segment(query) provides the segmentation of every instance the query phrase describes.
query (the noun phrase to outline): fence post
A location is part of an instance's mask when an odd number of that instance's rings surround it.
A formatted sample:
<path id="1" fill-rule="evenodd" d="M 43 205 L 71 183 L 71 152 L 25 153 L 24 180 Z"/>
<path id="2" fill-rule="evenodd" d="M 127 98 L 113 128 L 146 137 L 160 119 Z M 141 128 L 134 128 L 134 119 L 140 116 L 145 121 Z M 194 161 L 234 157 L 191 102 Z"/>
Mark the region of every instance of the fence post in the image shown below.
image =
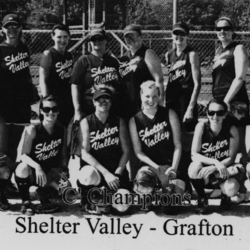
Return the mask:
<path id="1" fill-rule="evenodd" d="M 178 0 L 173 0 L 173 26 L 177 21 L 178 12 L 176 11 L 178 11 L 177 8 Z"/>
<path id="2" fill-rule="evenodd" d="M 86 17 L 86 0 L 82 0 L 83 11 L 82 14 L 82 31 L 83 29 L 82 35 L 84 39 L 85 36 L 86 22 L 85 23 Z M 82 54 L 85 54 L 86 48 L 86 46 L 84 42 L 82 49 Z"/>
<path id="3" fill-rule="evenodd" d="M 67 24 L 67 0 L 63 0 L 63 23 L 66 24 Z"/>

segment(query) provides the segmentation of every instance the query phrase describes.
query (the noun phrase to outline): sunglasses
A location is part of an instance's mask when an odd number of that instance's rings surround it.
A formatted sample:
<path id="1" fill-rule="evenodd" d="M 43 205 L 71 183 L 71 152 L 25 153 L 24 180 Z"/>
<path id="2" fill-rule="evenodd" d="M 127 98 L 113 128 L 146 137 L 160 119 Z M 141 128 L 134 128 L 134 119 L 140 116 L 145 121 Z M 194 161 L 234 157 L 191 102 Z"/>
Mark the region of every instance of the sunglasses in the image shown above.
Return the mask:
<path id="1" fill-rule="evenodd" d="M 219 27 L 216 27 L 216 31 L 223 31 L 221 30 L 226 31 L 230 31 L 231 29 L 231 27 L 229 26 L 223 26 Z"/>
<path id="2" fill-rule="evenodd" d="M 227 113 L 223 110 L 214 111 L 212 110 L 208 110 L 207 112 L 208 116 L 215 116 L 213 115 L 217 114 L 217 116 L 223 116 Z"/>
<path id="3" fill-rule="evenodd" d="M 95 100 L 100 103 L 101 103 L 105 101 L 107 102 L 111 102 L 111 98 L 109 97 L 101 97 Z"/>
<path id="4" fill-rule="evenodd" d="M 104 37 L 94 37 L 89 40 L 93 42 L 99 41 L 103 41 L 104 39 Z"/>
<path id="5" fill-rule="evenodd" d="M 17 29 L 21 26 L 15 25 L 11 24 L 13 25 L 10 24 L 8 25 L 7 25 L 3 28 L 10 29 Z"/>
<path id="6" fill-rule="evenodd" d="M 174 31 L 173 34 L 177 36 L 186 36 L 188 35 L 184 32 L 180 31 Z"/>
<path id="7" fill-rule="evenodd" d="M 57 106 L 53 106 L 55 107 L 43 107 L 42 109 L 44 113 L 49 113 L 51 111 L 54 113 L 58 113 L 59 111 L 59 107 Z"/>

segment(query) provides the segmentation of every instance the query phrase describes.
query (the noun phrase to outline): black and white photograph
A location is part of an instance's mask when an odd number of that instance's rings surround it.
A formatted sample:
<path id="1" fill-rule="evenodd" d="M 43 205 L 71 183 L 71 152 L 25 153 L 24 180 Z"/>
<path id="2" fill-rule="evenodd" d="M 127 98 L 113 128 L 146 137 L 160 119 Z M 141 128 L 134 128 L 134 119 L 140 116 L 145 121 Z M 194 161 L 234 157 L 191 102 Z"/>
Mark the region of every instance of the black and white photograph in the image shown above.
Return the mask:
<path id="1" fill-rule="evenodd" d="M 249 108 L 250 92 L 250 0 L 0 0 L 0 231 L 1 247 L 10 250 L 52 249 L 57 250 L 80 249 L 167 249 L 190 250 L 249 249 L 250 215 L 250 112 Z"/>

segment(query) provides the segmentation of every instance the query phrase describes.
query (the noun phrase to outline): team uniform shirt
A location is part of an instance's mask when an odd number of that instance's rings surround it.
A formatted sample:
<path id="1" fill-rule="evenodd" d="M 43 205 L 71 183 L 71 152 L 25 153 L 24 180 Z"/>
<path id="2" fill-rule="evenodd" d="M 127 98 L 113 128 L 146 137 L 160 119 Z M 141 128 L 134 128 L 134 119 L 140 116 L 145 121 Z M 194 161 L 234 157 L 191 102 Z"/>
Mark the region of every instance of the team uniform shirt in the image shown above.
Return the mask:
<path id="1" fill-rule="evenodd" d="M 112 86 L 115 90 L 119 92 L 119 83 L 120 79 L 119 72 L 119 64 L 117 60 L 106 52 L 101 59 L 91 53 L 89 53 L 80 57 L 75 64 L 72 73 L 71 84 L 73 84 L 81 86 L 81 107 L 83 112 L 87 115 L 89 115 L 95 111 L 92 100 L 94 91 L 100 85 Z"/>
<path id="2" fill-rule="evenodd" d="M 70 79 L 73 67 L 73 61 L 72 54 L 66 50 L 64 54 L 62 54 L 59 52 L 53 47 L 49 49 L 52 61 L 47 81 L 47 85 L 50 93 L 58 98 L 61 111 L 59 115 L 58 119 L 65 127 L 73 116 L 73 104 L 71 94 L 71 88 Z"/>
<path id="3" fill-rule="evenodd" d="M 158 105 L 158 109 L 153 119 L 151 119 L 145 115 L 142 111 L 138 112 L 134 117 L 135 123 L 137 130 L 140 142 L 141 142 L 142 152 L 158 165 L 171 165 L 174 151 L 174 147 L 171 126 L 169 120 L 169 109 L 159 106 Z"/>
<path id="4" fill-rule="evenodd" d="M 103 166 L 112 173 L 114 173 L 118 166 L 122 155 L 122 151 L 119 133 L 120 133 L 120 120 L 117 116 L 109 115 L 104 125 L 96 116 L 94 112 L 91 116 L 86 117 L 89 126 L 90 142 L 90 154 Z M 83 162 L 82 165 L 87 165 L 87 163 Z"/>
<path id="5" fill-rule="evenodd" d="M 217 136 L 214 136 L 212 132 L 209 127 L 209 123 L 204 123 L 204 128 L 202 138 L 201 149 L 200 154 L 205 156 L 206 157 L 216 159 L 220 162 L 229 157 L 230 140 L 231 136 L 230 131 L 231 127 L 223 125 L 223 127 L 220 132 Z"/>
<path id="6" fill-rule="evenodd" d="M 189 46 L 187 46 L 178 57 L 176 54 L 176 49 L 173 49 L 168 52 L 168 66 L 167 64 L 168 72 L 168 80 L 166 92 L 166 102 L 169 108 L 173 109 L 177 114 L 180 120 L 183 121 L 184 116 L 189 105 L 194 88 L 194 83 L 192 73 L 191 65 L 189 56 L 190 52 L 195 51 Z M 193 131 L 197 123 L 198 113 L 197 105 L 195 105 L 193 112 L 194 119 L 188 123 L 181 123 L 182 131 L 185 132 L 189 132 Z"/>
<path id="7" fill-rule="evenodd" d="M 133 56 L 131 53 L 131 51 L 127 51 L 119 60 L 120 60 L 120 73 L 123 80 L 123 82 L 125 82 L 130 100 L 129 102 L 131 107 L 130 108 L 131 116 L 135 115 L 141 109 L 140 90 L 140 85 L 144 82 L 148 80 L 154 80 L 154 79 L 151 74 L 145 61 L 145 56 L 148 49 L 148 47 L 147 47 L 143 44 L 136 52 Z M 129 106 L 127 106 L 128 110 Z"/>
<path id="8" fill-rule="evenodd" d="M 216 51 L 215 57 L 214 60 L 212 76 L 213 78 L 213 96 L 216 98 L 220 99 L 224 99 L 227 93 L 230 88 L 233 81 L 235 77 L 235 68 L 234 53 L 235 47 L 239 44 L 236 42 L 232 42 L 227 46 L 223 49 L 221 45 Z M 233 98 L 231 102 L 235 101 L 239 101 L 244 103 L 248 105 L 249 104 L 248 97 L 246 90 L 245 83 L 244 83 L 240 90 L 236 94 Z"/>
<path id="9" fill-rule="evenodd" d="M 44 125 L 37 125 L 36 127 L 35 125 L 36 131 L 36 135 L 33 141 L 30 156 L 33 160 L 39 164 L 45 173 L 48 173 L 52 168 L 56 168 L 60 167 L 61 162 L 62 158 L 62 152 L 64 141 L 64 129 L 63 127 L 59 125 L 55 125 L 55 129 L 53 133 L 49 134 L 43 126 Z"/>
<path id="10" fill-rule="evenodd" d="M 16 47 L 8 44 L 4 42 L 0 44 L 0 116 L 5 118 L 6 122 L 21 123 L 26 123 L 30 122 L 30 107 L 32 95 L 33 87 L 29 68 L 30 66 L 30 55 L 28 47 L 24 43 L 20 41 Z"/>
<path id="11" fill-rule="evenodd" d="M 168 63 L 167 67 L 168 71 L 168 80 L 166 92 L 166 100 L 168 101 L 175 98 L 179 98 L 184 95 L 185 95 L 185 91 L 189 90 L 190 91 L 192 92 L 194 88 L 194 84 L 189 56 L 189 53 L 194 50 L 191 47 L 187 46 L 178 57 L 176 54 L 176 49 L 173 49 L 168 52 Z"/>

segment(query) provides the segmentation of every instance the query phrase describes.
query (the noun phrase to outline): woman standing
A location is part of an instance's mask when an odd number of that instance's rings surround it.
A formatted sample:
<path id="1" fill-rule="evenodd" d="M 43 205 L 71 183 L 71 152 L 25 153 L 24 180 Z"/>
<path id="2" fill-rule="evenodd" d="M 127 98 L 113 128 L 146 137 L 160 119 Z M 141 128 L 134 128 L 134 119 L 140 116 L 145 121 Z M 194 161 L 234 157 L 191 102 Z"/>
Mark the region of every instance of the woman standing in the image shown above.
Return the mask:
<path id="1" fill-rule="evenodd" d="M 21 41 L 22 31 L 21 23 L 18 16 L 14 14 L 10 14 L 5 16 L 2 22 L 2 32 L 5 40 L 0 45 L 0 115 L 5 119 L 7 123 L 30 123 L 30 118 L 31 110 L 30 106 L 31 102 L 33 87 L 29 68 L 30 64 L 30 53 L 28 47 Z"/>
<path id="2" fill-rule="evenodd" d="M 199 57 L 198 53 L 193 50 L 187 43 L 188 39 L 189 32 L 189 28 L 187 24 L 181 22 L 177 23 L 173 26 L 173 43 L 175 44 L 175 48 L 167 52 L 165 56 L 166 60 L 166 64 L 168 68 L 168 82 L 166 92 L 166 102 L 169 108 L 173 109 L 177 114 L 181 122 L 182 132 L 190 132 L 194 131 L 195 126 L 197 122 L 198 114 L 197 105 L 197 101 L 201 86 L 201 77 L 200 68 Z"/>
<path id="3" fill-rule="evenodd" d="M 92 99 L 94 91 L 101 86 L 111 86 L 117 91 L 119 87 L 119 64 L 117 60 L 113 57 L 106 51 L 106 47 L 108 38 L 105 30 L 99 28 L 91 31 L 89 35 L 89 39 L 91 47 L 91 52 L 81 56 L 76 62 L 73 69 L 71 81 L 72 87 L 72 95 L 75 112 L 74 120 L 80 121 L 81 119 L 94 112 L 95 110 Z M 113 108 L 117 108 L 115 103 Z"/>
<path id="4" fill-rule="evenodd" d="M 245 127 L 249 122 L 249 102 L 247 93 L 245 85 L 245 80 L 247 72 L 248 66 L 248 57 L 247 52 L 243 45 L 238 43 L 234 41 L 235 38 L 234 27 L 233 23 L 230 18 L 222 17 L 216 21 L 216 26 L 217 36 L 221 44 L 219 46 L 216 51 L 214 60 L 212 76 L 213 76 L 213 97 L 224 101 L 227 105 L 229 111 L 233 111 L 235 106 L 239 106 L 240 103 L 243 108 L 240 110 L 244 113 L 239 120 L 234 119 L 234 124 L 238 127 L 240 135 L 240 151 L 245 155 L 245 149 L 241 147 L 245 143 L 242 141 L 245 137 Z"/>
<path id="5" fill-rule="evenodd" d="M 66 25 L 62 24 L 56 24 L 52 29 L 52 33 L 51 35 L 54 42 L 54 46 L 49 49 L 44 51 L 40 62 L 39 75 L 39 80 L 41 91 L 42 96 L 53 95 L 57 97 L 60 104 L 61 109 L 64 112 L 60 112 L 58 119 L 66 128 L 73 116 L 73 106 L 71 94 L 71 90 L 70 79 L 73 66 L 73 61 L 72 54 L 66 50 L 70 37 L 70 33 L 69 29 Z"/>
<path id="6" fill-rule="evenodd" d="M 20 192 L 23 203 L 21 209 L 21 213 L 29 215 L 33 215 L 35 211 L 30 201 L 29 190 L 30 186 L 39 186 L 36 192 L 42 204 L 36 208 L 36 213 L 50 213 L 58 210 L 58 206 L 52 205 L 47 196 L 49 187 L 58 190 L 59 172 L 66 168 L 67 164 L 66 137 L 66 132 L 65 128 L 58 124 L 57 120 L 59 112 L 59 108 L 57 100 L 52 96 L 44 97 L 41 103 L 40 109 L 41 115 L 41 124 L 28 126 L 24 131 L 19 147 L 17 161 L 20 162 L 15 171 L 16 182 Z"/>

